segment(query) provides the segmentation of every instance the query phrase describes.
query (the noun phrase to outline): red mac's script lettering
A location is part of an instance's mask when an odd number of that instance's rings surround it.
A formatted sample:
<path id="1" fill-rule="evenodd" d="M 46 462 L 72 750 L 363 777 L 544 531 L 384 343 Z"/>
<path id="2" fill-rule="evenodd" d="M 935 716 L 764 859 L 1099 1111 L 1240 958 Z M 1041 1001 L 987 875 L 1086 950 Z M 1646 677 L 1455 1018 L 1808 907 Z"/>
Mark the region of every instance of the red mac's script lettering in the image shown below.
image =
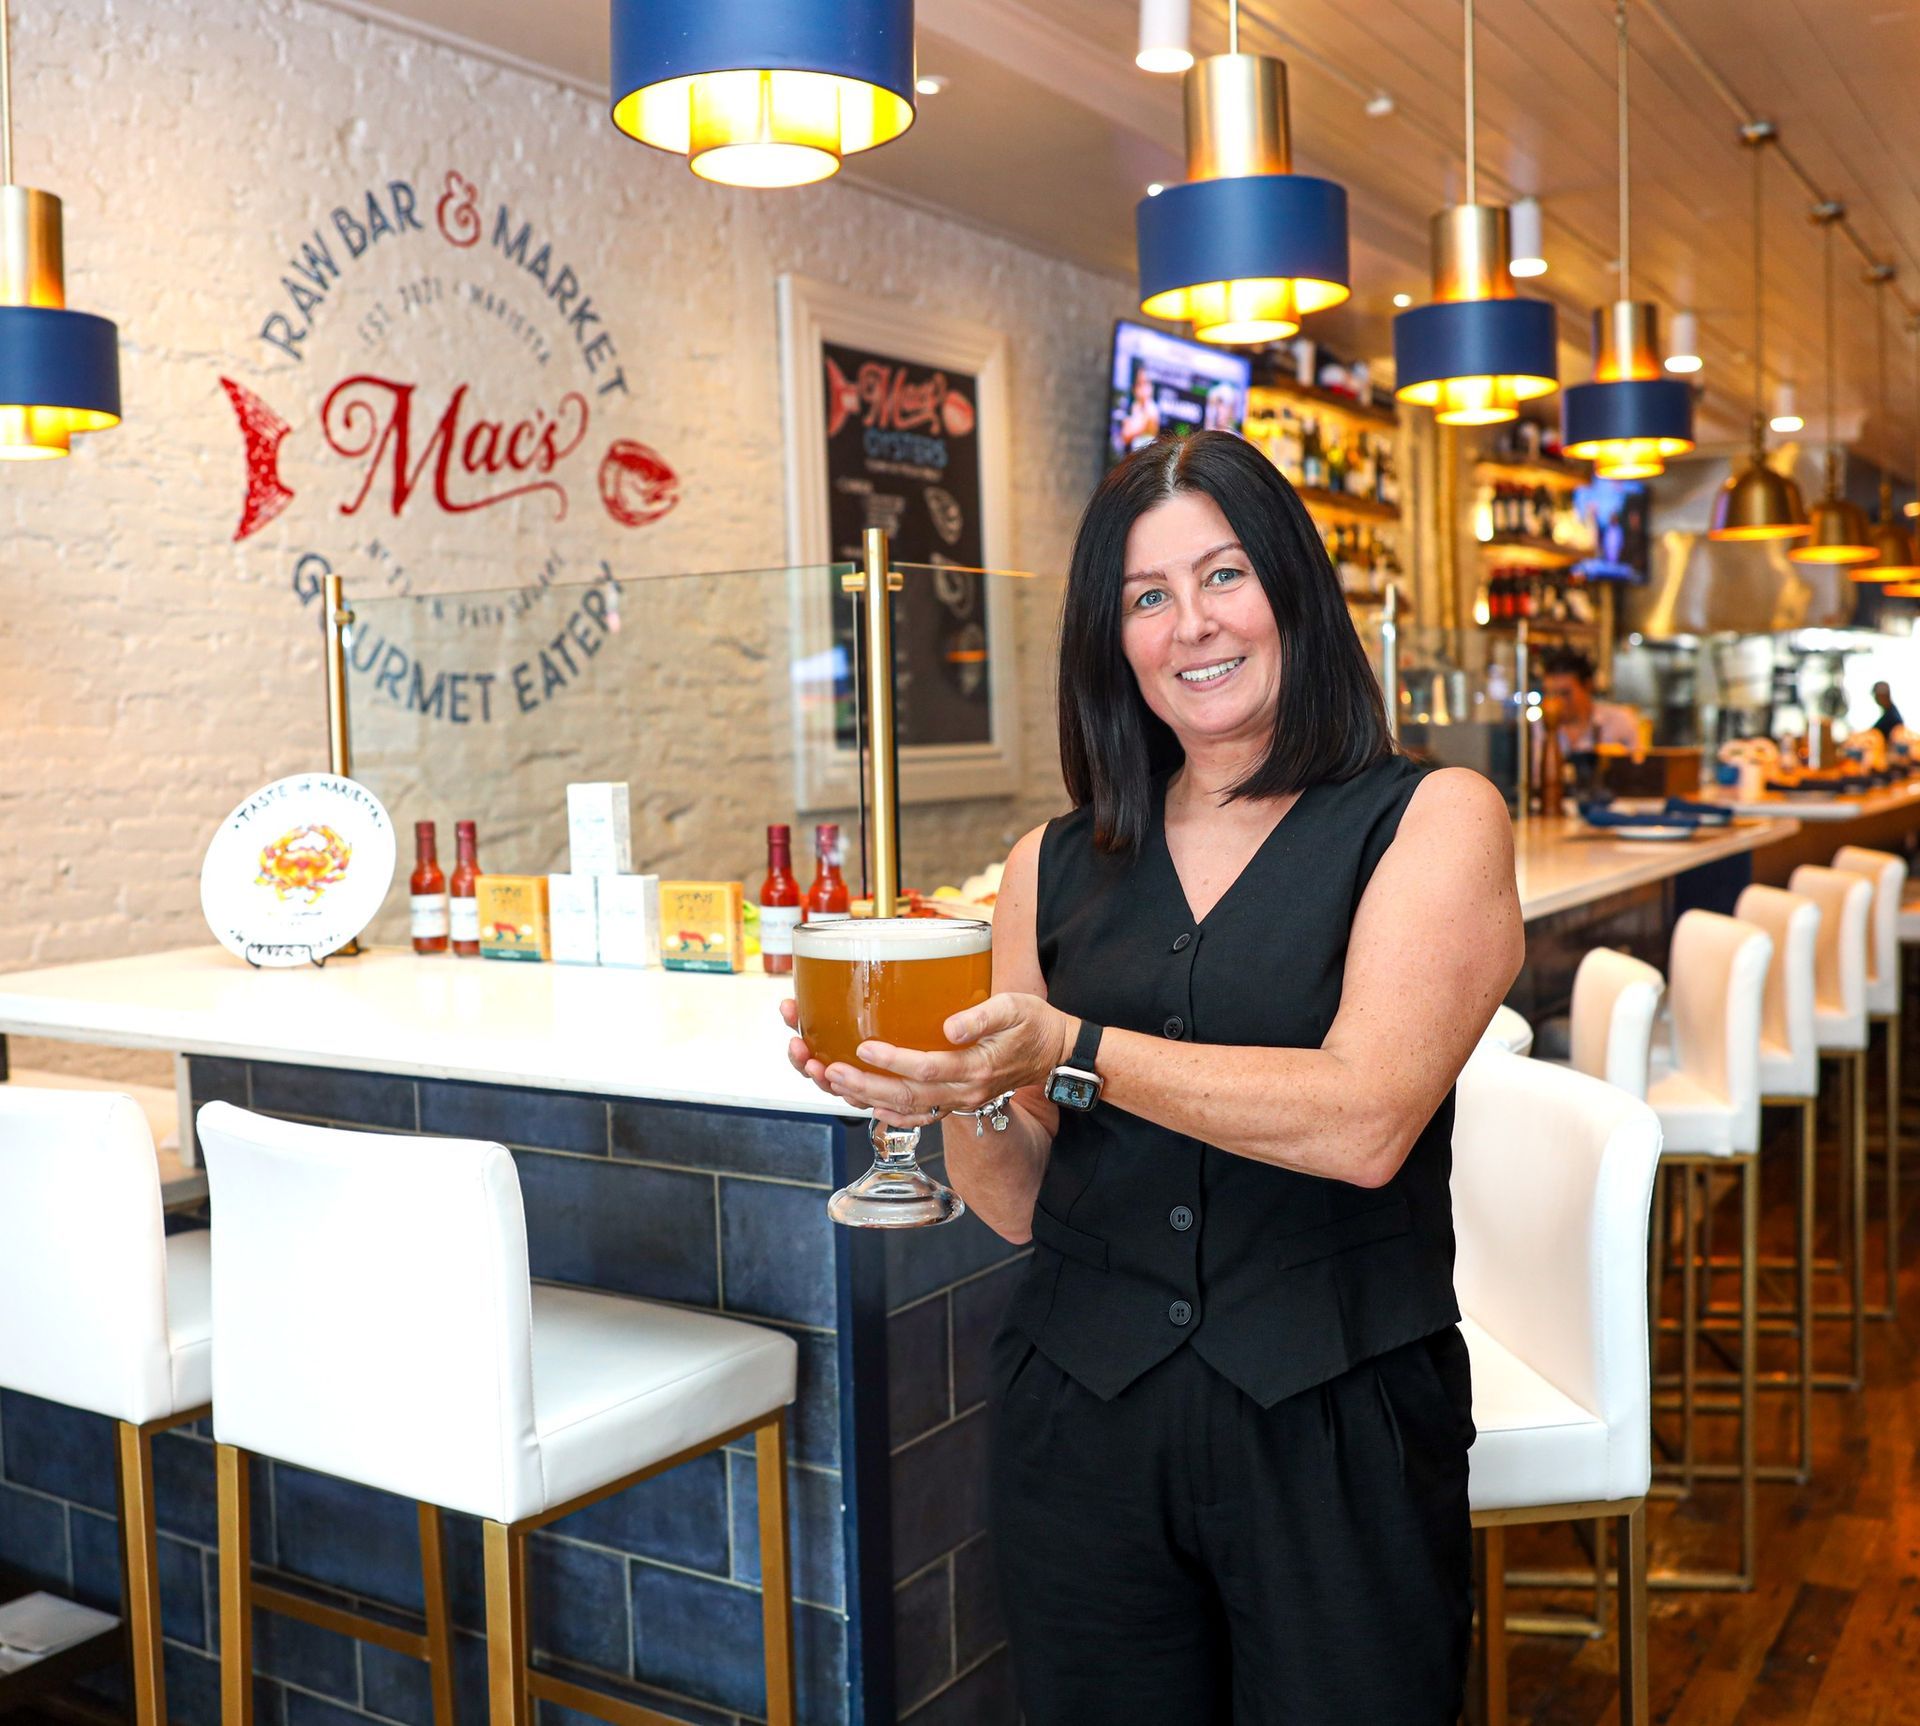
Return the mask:
<path id="1" fill-rule="evenodd" d="M 505 476 L 548 475 L 580 445 L 587 432 L 590 411 L 583 395 L 569 391 L 551 415 L 541 411 L 512 423 L 467 416 L 469 385 L 458 386 L 415 455 L 415 385 L 359 373 L 338 383 L 323 403 L 320 426 L 327 445 L 337 456 L 366 463 L 357 493 L 339 508 L 342 515 L 356 515 L 384 477 L 390 514 L 400 517 L 424 478 L 430 481 L 430 498 L 444 513 L 466 513 L 534 494 L 551 494 L 557 506 L 556 520 L 567 517 L 567 491 L 558 481 L 546 478 L 470 491 L 460 482 Z"/>

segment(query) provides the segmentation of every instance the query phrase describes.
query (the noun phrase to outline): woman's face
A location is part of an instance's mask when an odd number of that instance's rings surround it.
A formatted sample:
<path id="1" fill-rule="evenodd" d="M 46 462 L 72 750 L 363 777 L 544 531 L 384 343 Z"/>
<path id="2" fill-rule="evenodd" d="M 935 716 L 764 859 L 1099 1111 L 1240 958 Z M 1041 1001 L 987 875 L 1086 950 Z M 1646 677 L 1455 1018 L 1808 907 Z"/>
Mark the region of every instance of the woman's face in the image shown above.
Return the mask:
<path id="1" fill-rule="evenodd" d="M 1204 493 L 1182 493 L 1156 506 L 1136 519 L 1127 541 L 1121 616 L 1122 647 L 1149 709 L 1172 729 L 1183 745 L 1241 741 L 1262 748 L 1271 736 L 1278 706 L 1281 673 L 1279 631 L 1262 587 L 1220 507 Z"/>

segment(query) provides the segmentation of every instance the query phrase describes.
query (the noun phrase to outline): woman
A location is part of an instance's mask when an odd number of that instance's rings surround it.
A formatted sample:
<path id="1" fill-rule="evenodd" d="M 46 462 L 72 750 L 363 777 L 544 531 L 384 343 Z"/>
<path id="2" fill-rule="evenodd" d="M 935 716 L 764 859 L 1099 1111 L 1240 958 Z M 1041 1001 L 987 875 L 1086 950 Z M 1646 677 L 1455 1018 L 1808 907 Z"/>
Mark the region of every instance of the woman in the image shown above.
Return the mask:
<path id="1" fill-rule="evenodd" d="M 1467 1363 L 1454 1300 L 1448 1186 L 1453 1082 L 1521 963 L 1522 943 L 1507 810 L 1490 783 L 1462 769 L 1424 772 L 1392 750 L 1382 702 L 1318 535 L 1290 485 L 1253 448 L 1228 434 L 1204 433 L 1143 448 L 1106 476 L 1080 524 L 1062 618 L 1058 715 L 1072 813 L 1026 835 L 1008 858 L 994 924 L 994 996 L 946 1022 L 949 1052 L 861 1045 L 876 1073 L 818 1063 L 797 1038 L 790 1057 L 824 1089 L 900 1125 L 945 1120 L 948 1178 L 989 1226 L 1035 1249 L 1000 1336 L 991 1519 L 1022 1704 L 1029 1726 L 1452 1726 L 1462 1701 L 1471 1592 L 1466 1453 L 1472 1437 Z M 1008 1131 L 984 1135 L 951 1115 L 1012 1091 Z M 1095 1086 L 1050 1078 L 1063 1065 L 1098 1077 L 1091 1108 L 1069 1108 Z"/>

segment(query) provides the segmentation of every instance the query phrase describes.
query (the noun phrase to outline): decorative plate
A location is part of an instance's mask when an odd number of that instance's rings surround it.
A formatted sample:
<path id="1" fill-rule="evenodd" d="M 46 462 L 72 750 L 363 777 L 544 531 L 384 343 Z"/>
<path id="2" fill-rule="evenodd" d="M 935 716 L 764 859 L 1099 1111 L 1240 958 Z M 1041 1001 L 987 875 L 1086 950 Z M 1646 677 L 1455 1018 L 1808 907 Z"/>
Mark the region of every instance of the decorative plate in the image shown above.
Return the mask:
<path id="1" fill-rule="evenodd" d="M 278 780 L 244 800 L 221 825 L 208 849 L 202 870 L 201 908 L 214 934 L 229 951 L 257 965 L 285 967 L 317 962 L 346 945 L 370 924 L 389 890 L 396 862 L 396 842 L 389 815 L 376 797 L 358 782 L 327 773 L 303 773 Z"/>
<path id="2" fill-rule="evenodd" d="M 1649 824 L 1612 826 L 1599 830 L 1604 837 L 1629 841 L 1652 841 L 1675 842 L 1691 840 L 1699 829 L 1692 825 L 1669 825 Z"/>

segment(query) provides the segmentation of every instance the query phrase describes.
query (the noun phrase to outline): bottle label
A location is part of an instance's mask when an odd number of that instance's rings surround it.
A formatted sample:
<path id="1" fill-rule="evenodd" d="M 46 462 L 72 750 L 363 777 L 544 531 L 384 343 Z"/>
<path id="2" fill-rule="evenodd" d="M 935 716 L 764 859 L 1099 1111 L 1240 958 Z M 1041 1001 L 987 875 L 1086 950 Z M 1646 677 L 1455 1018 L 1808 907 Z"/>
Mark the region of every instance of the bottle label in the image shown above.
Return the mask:
<path id="1" fill-rule="evenodd" d="M 410 895 L 410 913 L 411 935 L 415 940 L 447 936 L 449 929 L 448 900 L 444 894 L 431 893 Z"/>
<path id="2" fill-rule="evenodd" d="M 797 906 L 773 906 L 761 905 L 760 910 L 760 941 L 762 954 L 774 956 L 790 955 L 793 950 L 793 929 L 802 919 L 802 908 Z"/>
<path id="3" fill-rule="evenodd" d="M 477 942 L 480 938 L 477 897 L 462 896 L 451 899 L 451 934 L 453 939 L 468 942 Z"/>

